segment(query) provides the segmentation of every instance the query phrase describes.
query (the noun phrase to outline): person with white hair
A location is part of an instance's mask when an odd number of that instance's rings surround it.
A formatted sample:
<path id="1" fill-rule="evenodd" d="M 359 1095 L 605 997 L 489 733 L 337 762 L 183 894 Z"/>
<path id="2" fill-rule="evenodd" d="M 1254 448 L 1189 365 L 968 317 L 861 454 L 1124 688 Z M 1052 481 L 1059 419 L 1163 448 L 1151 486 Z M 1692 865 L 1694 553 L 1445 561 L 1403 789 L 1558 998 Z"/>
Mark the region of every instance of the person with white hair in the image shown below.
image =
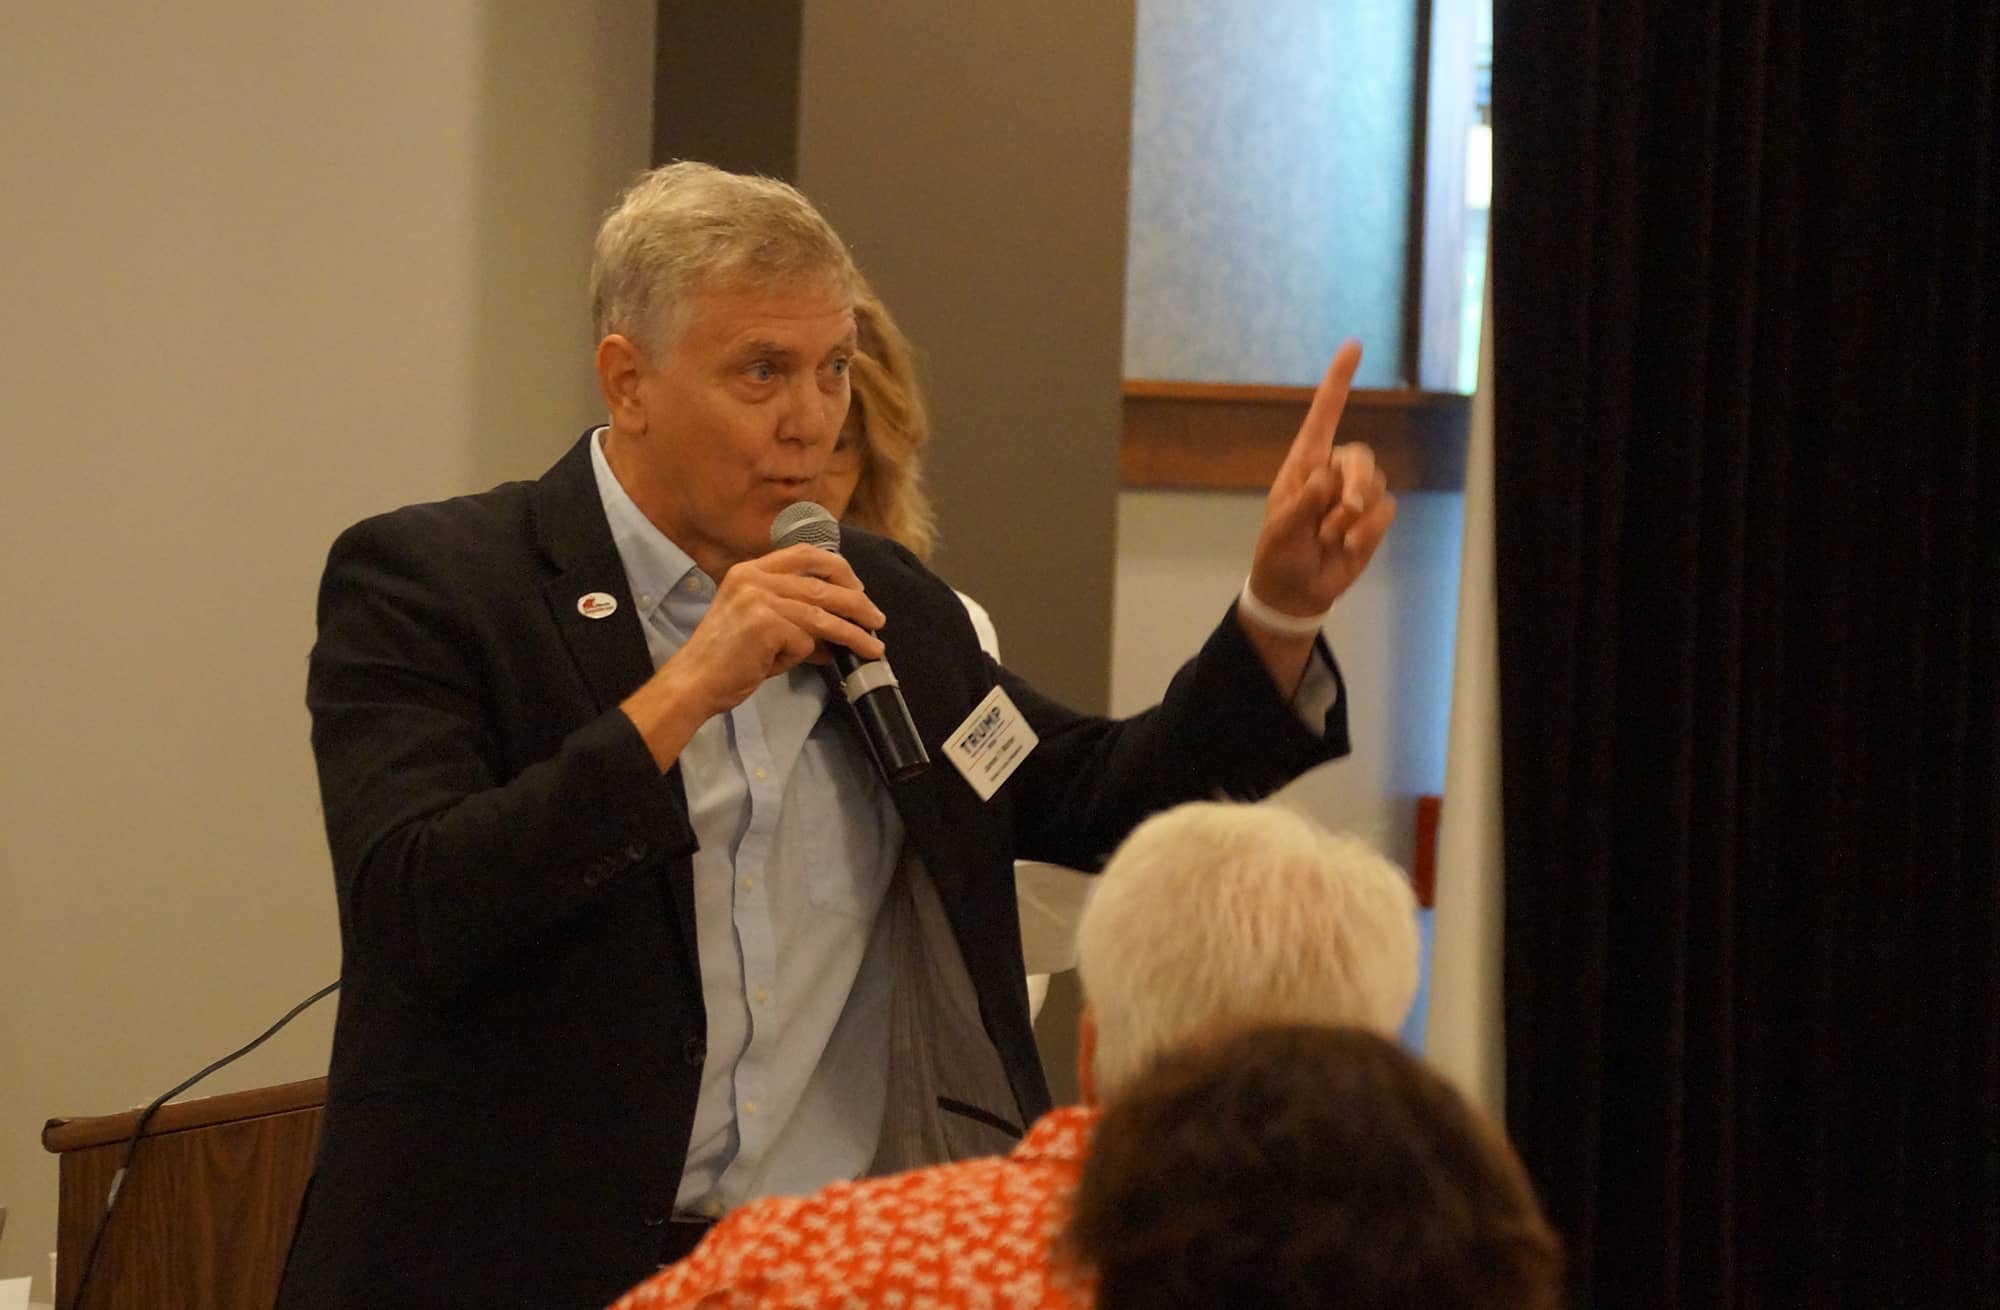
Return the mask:
<path id="1" fill-rule="evenodd" d="M 1080 926 L 1078 952 L 1086 1003 L 1077 1052 L 1083 1104 L 1054 1109 L 1037 1121 L 1010 1154 L 829 1187 L 809 1197 L 759 1200 L 725 1218 L 687 1258 L 629 1292 L 613 1310 L 665 1310 L 701 1306 L 803 1310 L 859 1305 L 1009 1306 L 1079 1310 L 1092 1304 L 1093 1273 L 1063 1256 L 1060 1237 L 1102 1107 L 1142 1084 L 1146 1071 L 1167 1054 L 1271 1023 L 1343 1026 L 1393 1036 L 1416 993 L 1419 950 L 1414 898 L 1400 869 L 1356 837 L 1331 834 L 1295 813 L 1273 806 L 1196 801 L 1142 822 L 1106 865 Z"/>
<path id="2" fill-rule="evenodd" d="M 1367 1028 L 1394 1036 L 1417 988 L 1420 950 L 1413 893 L 1401 870 L 1358 836 L 1328 832 L 1304 817 L 1278 807 L 1194 802 L 1154 818 L 1137 828 L 1106 869 L 1078 927 L 1078 967 L 1086 1004 L 1079 1024 L 1079 1086 L 1088 1103 L 1112 1099 L 1161 1053 L 1212 1031 L 1264 1023 L 1306 1023 Z"/>

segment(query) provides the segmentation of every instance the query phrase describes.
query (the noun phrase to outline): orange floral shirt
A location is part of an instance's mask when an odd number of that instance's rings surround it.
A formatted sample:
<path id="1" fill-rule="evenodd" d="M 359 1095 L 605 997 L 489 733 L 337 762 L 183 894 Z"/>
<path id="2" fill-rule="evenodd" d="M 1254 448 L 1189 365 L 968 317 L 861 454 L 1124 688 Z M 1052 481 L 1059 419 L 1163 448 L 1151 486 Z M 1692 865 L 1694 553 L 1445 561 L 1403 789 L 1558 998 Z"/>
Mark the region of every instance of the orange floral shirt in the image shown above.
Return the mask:
<path id="1" fill-rule="evenodd" d="M 1054 1110 L 1037 1122 L 1010 1155 L 935 1166 L 888 1177 L 834 1184 L 807 1198 L 765 1198 L 728 1215 L 685 1260 L 660 1272 L 619 1300 L 612 1310 L 977 1310 L 1087 1310 L 1093 1304 L 1094 1279 L 1053 1253 L 1099 1112 L 1075 1105 Z"/>

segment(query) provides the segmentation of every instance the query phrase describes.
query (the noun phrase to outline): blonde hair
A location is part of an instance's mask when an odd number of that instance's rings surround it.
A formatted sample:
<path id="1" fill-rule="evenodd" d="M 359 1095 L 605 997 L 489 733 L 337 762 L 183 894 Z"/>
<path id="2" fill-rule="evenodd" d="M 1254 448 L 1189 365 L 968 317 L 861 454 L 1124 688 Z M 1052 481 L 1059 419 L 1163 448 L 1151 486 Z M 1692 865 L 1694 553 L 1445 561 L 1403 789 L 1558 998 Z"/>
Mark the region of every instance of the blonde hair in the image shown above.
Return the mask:
<path id="1" fill-rule="evenodd" d="M 1211 1032 L 1259 1022 L 1352 1025 L 1392 1035 L 1408 1010 L 1417 986 L 1419 943 L 1414 900 L 1402 870 L 1355 836 L 1332 834 L 1295 813 L 1270 805 L 1191 802 L 1156 816 L 1137 827 L 1109 861 L 1078 928 L 1079 971 L 1099 1031 L 1093 1069 L 1099 1097 L 1107 1100 L 1152 1061 L 1170 1049 Z"/>
<path id="2" fill-rule="evenodd" d="M 626 189 L 600 225 L 595 242 L 590 288 L 593 326 L 599 340 L 616 332 L 654 353 L 672 341 L 686 297 L 703 288 L 779 287 L 824 282 L 851 296 L 858 277 L 845 244 L 801 192 L 775 179 L 730 173 L 703 163 L 681 160 L 645 172 Z"/>
<path id="3" fill-rule="evenodd" d="M 930 437 L 929 421 L 917 376 L 912 347 L 872 288 L 857 274 L 854 303 L 858 350 L 849 369 L 852 403 L 859 413 L 862 436 L 860 475 L 844 517 L 846 521 L 894 539 L 926 562 L 934 553 L 937 535 L 933 508 L 923 483 L 920 452 Z"/>

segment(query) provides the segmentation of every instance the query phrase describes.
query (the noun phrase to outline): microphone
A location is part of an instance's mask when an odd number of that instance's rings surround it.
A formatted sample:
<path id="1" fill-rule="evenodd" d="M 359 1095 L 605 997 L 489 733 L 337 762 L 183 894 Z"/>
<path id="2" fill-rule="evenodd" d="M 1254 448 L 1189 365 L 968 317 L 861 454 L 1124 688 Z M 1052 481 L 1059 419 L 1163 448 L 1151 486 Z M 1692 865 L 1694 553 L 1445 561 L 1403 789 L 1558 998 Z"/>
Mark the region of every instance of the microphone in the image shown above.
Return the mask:
<path id="1" fill-rule="evenodd" d="M 846 701 L 859 724 L 880 773 L 891 783 L 907 782 L 928 768 L 930 759 L 911 716 L 897 679 L 885 658 L 865 661 L 845 646 L 830 645 L 832 664 L 821 669 L 830 687 Z M 840 554 L 840 526 L 824 507 L 808 501 L 790 505 L 776 517 L 770 533 L 773 550 L 804 543 Z"/>

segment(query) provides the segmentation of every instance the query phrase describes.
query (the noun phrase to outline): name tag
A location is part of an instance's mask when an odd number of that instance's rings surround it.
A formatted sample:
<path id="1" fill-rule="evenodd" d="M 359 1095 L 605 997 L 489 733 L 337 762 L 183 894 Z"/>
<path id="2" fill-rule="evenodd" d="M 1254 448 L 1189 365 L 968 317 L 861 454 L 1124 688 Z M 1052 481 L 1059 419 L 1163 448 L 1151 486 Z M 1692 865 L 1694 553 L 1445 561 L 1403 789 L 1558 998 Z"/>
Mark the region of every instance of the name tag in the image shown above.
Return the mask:
<path id="1" fill-rule="evenodd" d="M 989 800 L 1040 741 L 1003 688 L 996 686 L 946 739 L 943 752 L 982 800 Z"/>

